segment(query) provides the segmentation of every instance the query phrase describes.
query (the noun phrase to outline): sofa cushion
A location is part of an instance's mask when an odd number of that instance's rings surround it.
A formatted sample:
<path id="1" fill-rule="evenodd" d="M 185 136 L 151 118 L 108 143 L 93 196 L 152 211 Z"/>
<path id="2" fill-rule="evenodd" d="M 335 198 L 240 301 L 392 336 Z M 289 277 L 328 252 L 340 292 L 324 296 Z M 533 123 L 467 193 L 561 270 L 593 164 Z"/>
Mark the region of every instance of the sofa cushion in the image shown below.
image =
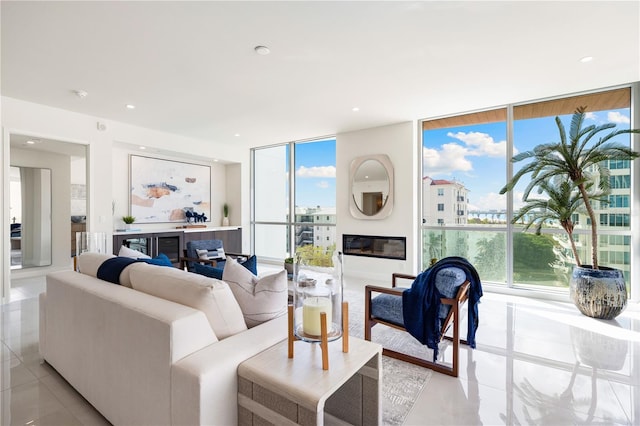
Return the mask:
<path id="1" fill-rule="evenodd" d="M 234 258 L 228 257 L 223 272 L 223 281 L 227 282 L 240 306 L 246 323 L 249 328 L 270 320 L 286 313 L 288 300 L 288 290 L 287 275 L 285 270 L 276 273 L 258 277 L 242 266 Z"/>
<path id="2" fill-rule="evenodd" d="M 127 247 L 123 245 L 119 248 L 118 256 L 123 257 L 127 257 L 137 259 L 150 259 L 151 257 L 137 250 L 134 250 Z"/>
<path id="3" fill-rule="evenodd" d="M 229 336 L 243 331 L 247 329 L 240 307 L 227 283 L 200 275 L 187 272 L 179 269 L 162 267 L 140 263 L 131 272 L 131 281 L 133 289 L 194 308 L 204 312 L 216 336 L 221 340 Z"/>

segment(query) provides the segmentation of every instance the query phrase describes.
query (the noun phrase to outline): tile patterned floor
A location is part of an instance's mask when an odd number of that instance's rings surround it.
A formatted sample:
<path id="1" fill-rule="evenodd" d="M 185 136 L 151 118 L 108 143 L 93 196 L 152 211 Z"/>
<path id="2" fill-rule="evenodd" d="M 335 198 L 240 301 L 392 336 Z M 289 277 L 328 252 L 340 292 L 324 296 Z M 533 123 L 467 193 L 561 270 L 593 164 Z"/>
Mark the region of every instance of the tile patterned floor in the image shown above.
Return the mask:
<path id="1" fill-rule="evenodd" d="M 435 374 L 423 391 L 405 421 L 405 425 L 503 425 L 538 424 L 542 425 L 603 424 L 640 425 L 640 307 L 631 304 L 615 321 L 601 321 L 581 316 L 571 304 L 486 293 L 480 306 L 480 323 L 475 350 L 463 349 L 460 378 Z M 38 294 L 44 290 L 44 278 L 13 280 L 10 302 L 0 307 L 0 425 L 109 425 L 107 421 L 49 366 L 43 362 L 38 352 Z"/>

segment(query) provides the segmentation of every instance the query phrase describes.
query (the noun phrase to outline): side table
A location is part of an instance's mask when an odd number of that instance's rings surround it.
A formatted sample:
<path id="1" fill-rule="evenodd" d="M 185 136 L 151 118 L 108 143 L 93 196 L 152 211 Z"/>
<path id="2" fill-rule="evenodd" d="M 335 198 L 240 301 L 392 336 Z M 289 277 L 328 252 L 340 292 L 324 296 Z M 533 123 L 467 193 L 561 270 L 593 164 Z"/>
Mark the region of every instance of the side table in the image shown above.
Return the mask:
<path id="1" fill-rule="evenodd" d="M 380 386 L 382 378 L 381 361 L 382 349 L 380 345 L 350 336 L 348 353 L 343 353 L 340 339 L 329 343 L 330 370 L 322 370 L 322 352 L 319 345 L 300 341 L 295 342 L 295 357 L 289 360 L 286 340 L 241 363 L 238 368 L 238 425 L 249 425 L 270 423 L 280 425 L 319 425 L 330 424 L 377 425 L 381 423 Z"/>

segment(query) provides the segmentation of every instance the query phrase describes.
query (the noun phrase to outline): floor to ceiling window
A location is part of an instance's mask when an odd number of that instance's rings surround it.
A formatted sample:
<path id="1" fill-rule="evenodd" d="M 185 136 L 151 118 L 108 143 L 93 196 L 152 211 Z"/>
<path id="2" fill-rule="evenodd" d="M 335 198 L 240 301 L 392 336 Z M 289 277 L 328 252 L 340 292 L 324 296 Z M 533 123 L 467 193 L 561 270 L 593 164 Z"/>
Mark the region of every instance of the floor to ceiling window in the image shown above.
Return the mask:
<path id="1" fill-rule="evenodd" d="M 546 222 L 539 236 L 531 232 L 523 232 L 524 223 L 511 223 L 512 217 L 523 204 L 522 194 L 527 182 L 522 182 L 512 191 L 501 197 L 499 192 L 509 178 L 525 164 L 521 163 L 508 164 L 512 155 L 532 149 L 538 144 L 557 141 L 559 137 L 555 117 L 559 116 L 568 130 L 572 114 L 578 106 L 587 106 L 589 124 L 616 123 L 618 129 L 631 128 L 631 88 L 616 89 L 532 103 L 520 104 L 498 109 L 422 122 L 423 172 L 423 266 L 431 259 L 454 255 L 467 257 L 477 268 L 486 283 L 528 287 L 566 289 L 574 261 L 566 235 L 558 223 Z M 599 219 L 599 253 L 602 264 L 623 270 L 629 283 L 631 267 L 631 208 L 633 196 L 631 190 L 631 165 L 627 160 L 609 163 L 611 191 L 608 201 L 594 205 Z M 589 264 L 590 242 L 590 224 L 586 215 L 576 214 L 574 220 L 576 224 L 575 236 L 582 262 Z M 621 135 L 614 140 L 628 145 L 632 142 L 630 135 Z"/>
<path id="2" fill-rule="evenodd" d="M 252 220 L 254 253 L 264 259 L 281 259 L 300 253 L 311 262 L 318 265 L 328 265 L 336 245 L 336 217 L 335 198 L 336 149 L 334 137 L 309 141 L 295 142 L 252 150 L 253 168 L 253 213 Z"/>
<path id="3" fill-rule="evenodd" d="M 422 204 L 423 264 L 428 265 L 431 259 L 438 259 L 449 256 L 462 256 L 473 262 L 483 278 L 498 283 L 506 283 L 506 244 L 507 240 L 506 211 L 506 197 L 498 195 L 506 174 L 506 141 L 507 137 L 506 108 L 487 111 L 422 122 Z"/>
<path id="4" fill-rule="evenodd" d="M 587 118 L 585 126 L 615 123 L 617 129 L 630 129 L 631 92 L 629 87 L 615 90 L 513 106 L 513 140 L 514 152 L 531 150 L 538 144 L 559 140 L 555 116 L 559 117 L 568 131 L 573 112 L 580 106 L 587 106 Z M 575 262 L 567 236 L 557 223 L 546 223 L 541 236 L 520 233 L 520 223 L 514 228 L 514 249 L 513 280 L 515 285 L 532 284 L 555 287 L 568 287 L 571 271 Z M 600 220 L 598 225 L 599 243 L 599 257 L 604 265 L 622 270 L 628 282 L 630 270 L 630 229 L 631 165 L 629 161 L 616 161 L 606 165 L 610 172 L 611 193 L 608 202 L 597 202 L 592 206 Z M 579 257 L 582 263 L 589 264 L 591 251 L 590 224 L 586 214 L 576 214 L 574 221 L 576 225 L 574 239 L 577 243 Z M 515 191 L 513 201 L 515 210 L 522 205 L 521 195 L 526 183 Z M 630 146 L 630 135 L 621 135 L 611 141 Z M 520 235 L 528 235 L 524 243 L 515 248 L 515 239 Z M 528 273 L 529 266 L 534 266 L 538 272 L 534 275 Z M 514 168 L 519 169 L 523 164 L 515 163 Z M 535 256 L 539 258 L 534 264 L 531 259 Z M 590 146 L 597 141 L 593 140 L 586 146 Z"/>

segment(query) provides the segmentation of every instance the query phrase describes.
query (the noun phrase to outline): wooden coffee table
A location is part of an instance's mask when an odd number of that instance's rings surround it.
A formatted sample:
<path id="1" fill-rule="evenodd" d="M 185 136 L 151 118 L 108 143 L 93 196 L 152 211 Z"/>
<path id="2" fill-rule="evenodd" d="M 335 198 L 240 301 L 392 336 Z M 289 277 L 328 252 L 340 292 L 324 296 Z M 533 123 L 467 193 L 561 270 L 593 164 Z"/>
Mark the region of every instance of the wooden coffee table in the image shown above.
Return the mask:
<path id="1" fill-rule="evenodd" d="M 270 423 L 280 425 L 317 425 L 332 424 L 377 425 L 381 423 L 380 388 L 382 378 L 380 345 L 350 336 L 348 353 L 343 353 L 341 339 L 329 343 L 329 370 L 322 370 L 322 353 L 319 345 L 300 341 L 295 342 L 294 358 L 289 359 L 286 340 L 241 363 L 238 368 L 238 425 L 248 425 Z"/>

